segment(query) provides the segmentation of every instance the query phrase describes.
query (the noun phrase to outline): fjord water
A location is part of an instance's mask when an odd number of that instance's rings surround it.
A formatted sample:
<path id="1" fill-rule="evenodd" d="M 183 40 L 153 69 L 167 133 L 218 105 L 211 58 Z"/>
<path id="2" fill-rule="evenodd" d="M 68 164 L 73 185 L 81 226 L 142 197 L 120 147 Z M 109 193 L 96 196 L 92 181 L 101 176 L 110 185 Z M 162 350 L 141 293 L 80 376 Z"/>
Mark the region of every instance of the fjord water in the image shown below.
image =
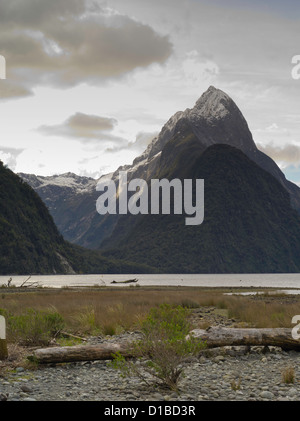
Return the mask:
<path id="1" fill-rule="evenodd" d="M 122 287 L 137 284 L 120 283 L 110 283 L 112 282 L 123 282 L 128 280 L 137 279 L 140 286 L 182 286 L 205 287 L 229 287 L 252 288 L 289 288 L 300 289 L 300 273 L 291 273 L 287 274 L 190 274 L 153 274 L 135 274 L 137 275 L 119 274 L 115 275 L 111 274 L 87 275 L 32 275 L 28 283 L 36 282 L 42 287 L 48 287 L 57 288 L 68 287 L 101 286 Z M 23 276 L 11 276 L 12 280 L 11 285 L 19 286 L 28 278 L 28 274 Z M 0 286 L 7 283 L 10 276 L 0 276 Z"/>

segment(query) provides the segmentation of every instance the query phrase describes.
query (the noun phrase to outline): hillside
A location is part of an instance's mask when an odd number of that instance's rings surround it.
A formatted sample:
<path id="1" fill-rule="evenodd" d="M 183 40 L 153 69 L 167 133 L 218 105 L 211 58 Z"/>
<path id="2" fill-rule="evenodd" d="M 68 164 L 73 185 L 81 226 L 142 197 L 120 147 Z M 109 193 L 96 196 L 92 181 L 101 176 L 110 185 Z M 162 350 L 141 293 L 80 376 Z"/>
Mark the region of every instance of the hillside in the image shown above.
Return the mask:
<path id="1" fill-rule="evenodd" d="M 154 270 L 137 264 L 132 264 L 104 258 L 100 252 L 86 250 L 78 246 L 73 245 L 65 241 L 55 225 L 45 205 L 35 191 L 19 177 L 4 166 L 0 160 L 0 274 L 44 274 L 91 273 L 116 273 L 149 272 Z"/>
<path id="2" fill-rule="evenodd" d="M 123 258 L 157 267 L 161 272 L 170 273 L 241 273 L 298 272 L 300 268 L 300 215 L 291 207 L 289 195 L 278 180 L 256 164 L 238 149 L 227 145 L 214 145 L 203 151 L 194 149 L 191 160 L 190 149 L 191 139 L 187 139 L 186 148 L 182 146 L 181 151 L 177 156 L 177 164 L 168 169 L 164 166 L 160 170 L 159 177 L 205 179 L 205 216 L 203 224 L 196 226 L 185 226 L 184 215 L 141 215 L 137 216 L 127 215 L 120 218 L 111 237 L 103 243 L 104 256 Z M 169 150 L 164 152 L 169 156 Z M 165 147 L 172 148 L 172 144 Z"/>

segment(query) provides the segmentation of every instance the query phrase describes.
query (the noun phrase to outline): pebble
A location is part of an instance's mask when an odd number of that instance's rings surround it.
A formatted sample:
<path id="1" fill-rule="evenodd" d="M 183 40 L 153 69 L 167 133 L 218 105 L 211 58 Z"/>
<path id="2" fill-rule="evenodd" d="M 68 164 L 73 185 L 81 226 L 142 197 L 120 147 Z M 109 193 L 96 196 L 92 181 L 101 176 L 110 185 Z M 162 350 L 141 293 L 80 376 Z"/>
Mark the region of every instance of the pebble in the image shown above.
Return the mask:
<path id="1" fill-rule="evenodd" d="M 261 398 L 270 400 L 274 398 L 274 394 L 271 392 L 267 391 L 263 391 L 260 395 Z"/>
<path id="2" fill-rule="evenodd" d="M 293 396 L 299 395 L 299 390 L 298 390 L 295 388 L 291 388 L 288 392 L 288 396 L 294 397 Z"/>

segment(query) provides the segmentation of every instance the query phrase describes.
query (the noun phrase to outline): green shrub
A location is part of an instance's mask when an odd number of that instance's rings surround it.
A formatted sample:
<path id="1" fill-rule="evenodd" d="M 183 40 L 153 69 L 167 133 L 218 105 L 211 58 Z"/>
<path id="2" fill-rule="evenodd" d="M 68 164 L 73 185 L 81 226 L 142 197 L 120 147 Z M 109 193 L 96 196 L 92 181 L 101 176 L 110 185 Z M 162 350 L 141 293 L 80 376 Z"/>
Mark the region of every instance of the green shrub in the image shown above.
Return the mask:
<path id="1" fill-rule="evenodd" d="M 146 319 L 142 322 L 141 329 L 143 338 L 135 343 L 130 347 L 130 354 L 139 359 L 139 365 L 127 360 L 119 353 L 115 354 L 112 364 L 114 368 L 120 369 L 123 375 L 136 375 L 141 378 L 147 383 L 149 375 L 161 384 L 173 390 L 177 390 L 178 381 L 183 372 L 183 368 L 184 364 L 192 355 L 196 355 L 205 345 L 204 343 L 190 335 L 191 326 L 188 320 L 189 310 L 180 306 L 174 307 L 164 304 L 159 307 L 152 309 Z"/>
<path id="2" fill-rule="evenodd" d="M 47 345 L 51 340 L 54 337 L 63 329 L 64 323 L 62 316 L 56 312 L 50 311 L 40 311 L 32 309 L 27 309 L 25 312 L 19 315 L 15 315 L 7 314 L 7 326 L 8 336 L 10 341 L 17 342 L 26 345 Z"/>

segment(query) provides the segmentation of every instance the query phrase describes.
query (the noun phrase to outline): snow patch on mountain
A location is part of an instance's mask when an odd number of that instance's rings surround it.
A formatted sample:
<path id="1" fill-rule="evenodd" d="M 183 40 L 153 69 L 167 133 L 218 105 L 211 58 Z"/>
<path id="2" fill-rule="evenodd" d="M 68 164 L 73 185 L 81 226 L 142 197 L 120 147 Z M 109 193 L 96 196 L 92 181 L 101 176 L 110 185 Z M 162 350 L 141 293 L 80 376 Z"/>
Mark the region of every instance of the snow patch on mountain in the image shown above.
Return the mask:
<path id="1" fill-rule="evenodd" d="M 71 189 L 75 193 L 80 194 L 89 192 L 94 190 L 97 182 L 94 178 L 78 176 L 76 174 L 69 172 L 60 175 L 48 176 L 38 176 L 31 174 L 27 174 L 21 173 L 17 174 L 25 181 L 29 184 L 37 191 L 38 191 L 47 187 L 57 186 L 58 187 Z"/>

